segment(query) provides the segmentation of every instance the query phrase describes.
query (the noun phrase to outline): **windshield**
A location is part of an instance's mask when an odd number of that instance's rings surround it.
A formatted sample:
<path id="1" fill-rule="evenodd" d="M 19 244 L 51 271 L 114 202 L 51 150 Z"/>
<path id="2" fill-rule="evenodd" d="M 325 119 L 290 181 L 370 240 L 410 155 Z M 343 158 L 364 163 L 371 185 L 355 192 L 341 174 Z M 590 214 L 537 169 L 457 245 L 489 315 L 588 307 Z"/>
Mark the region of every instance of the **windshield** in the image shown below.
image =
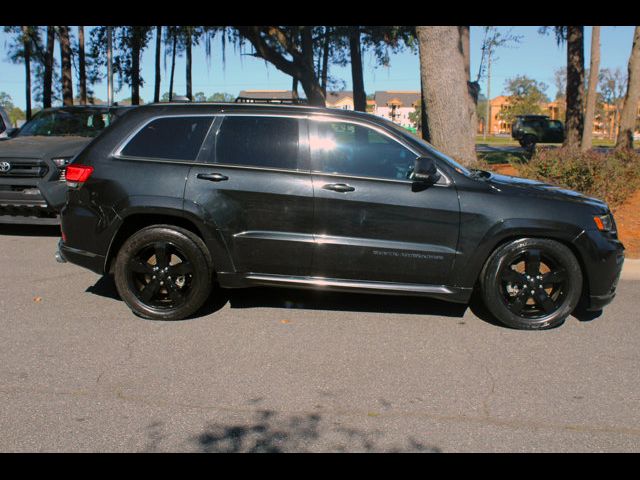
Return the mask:
<path id="1" fill-rule="evenodd" d="M 98 110 L 62 110 L 45 111 L 40 113 L 22 127 L 19 136 L 73 136 L 94 137 L 110 124 L 111 116 L 109 112 Z"/>

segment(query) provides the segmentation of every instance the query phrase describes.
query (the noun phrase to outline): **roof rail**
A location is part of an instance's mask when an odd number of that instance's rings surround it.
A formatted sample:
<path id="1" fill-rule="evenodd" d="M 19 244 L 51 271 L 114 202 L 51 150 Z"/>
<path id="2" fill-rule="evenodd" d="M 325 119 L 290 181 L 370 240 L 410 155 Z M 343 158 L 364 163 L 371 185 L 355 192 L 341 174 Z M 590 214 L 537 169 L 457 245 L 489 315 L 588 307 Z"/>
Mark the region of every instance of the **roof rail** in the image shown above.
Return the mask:
<path id="1" fill-rule="evenodd" d="M 305 99 L 300 99 L 290 98 L 292 99 L 284 98 L 264 98 L 242 97 L 238 97 L 235 99 L 235 103 L 275 103 L 280 104 L 303 105 L 307 105 L 309 102 Z"/>

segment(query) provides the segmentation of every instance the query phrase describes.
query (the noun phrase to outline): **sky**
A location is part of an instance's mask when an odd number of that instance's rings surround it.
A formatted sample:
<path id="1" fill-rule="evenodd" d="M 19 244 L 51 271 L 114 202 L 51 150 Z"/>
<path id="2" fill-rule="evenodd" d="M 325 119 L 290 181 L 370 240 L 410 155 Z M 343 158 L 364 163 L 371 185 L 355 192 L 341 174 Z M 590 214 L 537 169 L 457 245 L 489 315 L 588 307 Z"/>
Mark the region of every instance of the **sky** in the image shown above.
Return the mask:
<path id="1" fill-rule="evenodd" d="M 193 49 L 193 93 L 201 91 L 208 96 L 216 92 L 226 92 L 236 96 L 242 89 L 291 89 L 291 78 L 264 61 L 248 55 L 242 55 L 231 45 L 227 44 L 226 61 L 223 66 L 221 42 L 217 38 L 213 45 L 212 58 L 208 65 L 203 44 Z M 492 64 L 491 87 L 491 98 L 504 93 L 505 81 L 517 75 L 525 75 L 549 86 L 545 92 L 552 100 L 555 96 L 554 71 L 566 65 L 566 45 L 558 46 L 554 34 L 540 35 L 538 26 L 500 26 L 500 31 L 523 36 L 519 44 L 499 49 Z M 368 94 L 380 90 L 420 90 L 419 55 L 408 50 L 391 56 L 390 67 L 377 66 L 372 54 L 366 52 L 363 59 L 365 89 Z M 619 68 L 626 71 L 633 38 L 633 26 L 602 26 L 601 31 L 601 68 Z M 0 31 L 0 92 L 7 92 L 18 107 L 25 109 L 25 93 L 24 66 L 11 63 L 8 59 L 8 45 L 10 38 L 8 34 Z M 141 58 L 142 76 L 145 81 L 141 91 L 141 98 L 146 102 L 153 101 L 155 41 L 153 37 Z M 477 76 L 481 53 L 482 27 L 471 26 L 471 72 L 473 80 Z M 185 71 L 185 58 L 177 59 L 174 87 L 175 94 L 184 95 L 186 90 Z M 345 81 L 345 90 L 351 90 L 351 67 L 330 66 L 329 74 Z M 167 62 L 162 64 L 161 94 L 168 91 L 168 80 L 170 65 L 168 57 Z M 589 65 L 591 36 L 591 27 L 585 27 L 585 68 Z M 106 79 L 93 87 L 95 97 L 107 100 Z M 130 88 L 124 85 L 121 91 L 115 93 L 115 101 L 131 97 Z M 481 94 L 486 95 L 486 77 L 481 82 Z M 85 27 L 85 37 L 88 42 L 91 27 Z M 59 63 L 59 47 L 55 46 L 55 55 Z M 72 34 L 77 35 L 77 27 L 71 27 Z M 74 79 L 74 95 L 78 93 Z"/>

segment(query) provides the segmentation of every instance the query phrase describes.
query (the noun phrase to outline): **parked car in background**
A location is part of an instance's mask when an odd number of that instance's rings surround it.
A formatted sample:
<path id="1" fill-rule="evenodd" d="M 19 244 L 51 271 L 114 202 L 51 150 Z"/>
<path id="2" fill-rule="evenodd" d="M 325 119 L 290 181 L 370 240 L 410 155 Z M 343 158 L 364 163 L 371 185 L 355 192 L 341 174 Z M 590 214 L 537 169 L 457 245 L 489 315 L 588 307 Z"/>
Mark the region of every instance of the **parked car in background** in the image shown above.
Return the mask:
<path id="1" fill-rule="evenodd" d="M 0 140 L 4 140 L 8 138 L 13 134 L 15 129 L 12 128 L 11 122 L 9 116 L 4 108 L 0 107 Z"/>
<path id="2" fill-rule="evenodd" d="M 562 143 L 564 140 L 564 127 L 562 122 L 558 120 L 552 120 L 550 117 L 542 115 L 521 115 L 516 117 L 516 121 L 512 124 L 512 138 L 517 139 L 523 148 L 530 149 L 534 147 L 538 143 Z"/>
<path id="3" fill-rule="evenodd" d="M 60 197 L 66 192 L 65 171 L 68 162 L 120 115 L 132 107 L 82 106 L 44 109 L 22 126 L 18 132 L 0 143 L 0 223 L 35 224 L 59 224 L 58 212 L 44 199 L 42 191 L 48 188 L 50 195 Z"/>
<path id="4" fill-rule="evenodd" d="M 136 314 L 150 319 L 173 320 L 188 317 L 199 309 L 217 287 L 236 288 L 264 285 L 387 294 L 423 295 L 466 304 L 477 288 L 490 312 L 504 324 L 521 329 L 542 329 L 560 325 L 583 298 L 586 308 L 599 309 L 613 300 L 624 257 L 612 214 L 605 202 L 538 182 L 468 169 L 401 127 L 374 115 L 342 110 L 280 105 L 204 104 L 155 104 L 139 107 L 125 116 L 76 156 L 66 171 L 69 193 L 61 215 L 62 236 L 56 257 L 103 274 L 113 273 L 119 295 Z"/>

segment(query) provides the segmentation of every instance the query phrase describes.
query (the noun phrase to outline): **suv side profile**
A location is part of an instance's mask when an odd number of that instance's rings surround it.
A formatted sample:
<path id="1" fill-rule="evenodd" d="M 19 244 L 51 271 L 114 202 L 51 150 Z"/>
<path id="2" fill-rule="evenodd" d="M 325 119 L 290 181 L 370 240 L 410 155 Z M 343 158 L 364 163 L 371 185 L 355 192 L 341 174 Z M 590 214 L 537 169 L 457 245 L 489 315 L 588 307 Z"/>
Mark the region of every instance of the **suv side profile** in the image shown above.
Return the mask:
<path id="1" fill-rule="evenodd" d="M 562 143 L 564 140 L 564 127 L 561 121 L 551 119 L 547 116 L 541 115 L 519 115 L 516 119 L 512 127 L 512 138 L 517 139 L 522 147 L 528 149 L 534 148 L 537 143 Z"/>
<path id="2" fill-rule="evenodd" d="M 56 258 L 78 264 L 100 274 L 112 273 L 121 298 L 140 317 L 172 321 L 193 315 L 218 288 L 238 288 L 264 285 L 387 294 L 420 295 L 466 304 L 477 287 L 491 313 L 508 327 L 540 330 L 560 325 L 582 300 L 587 309 L 600 309 L 613 299 L 624 257 L 611 212 L 604 202 L 537 182 L 468 169 L 395 124 L 369 114 L 309 107 L 236 104 L 152 104 L 130 111 L 79 154 L 67 169 L 68 200 L 61 212 L 62 237 Z"/>

